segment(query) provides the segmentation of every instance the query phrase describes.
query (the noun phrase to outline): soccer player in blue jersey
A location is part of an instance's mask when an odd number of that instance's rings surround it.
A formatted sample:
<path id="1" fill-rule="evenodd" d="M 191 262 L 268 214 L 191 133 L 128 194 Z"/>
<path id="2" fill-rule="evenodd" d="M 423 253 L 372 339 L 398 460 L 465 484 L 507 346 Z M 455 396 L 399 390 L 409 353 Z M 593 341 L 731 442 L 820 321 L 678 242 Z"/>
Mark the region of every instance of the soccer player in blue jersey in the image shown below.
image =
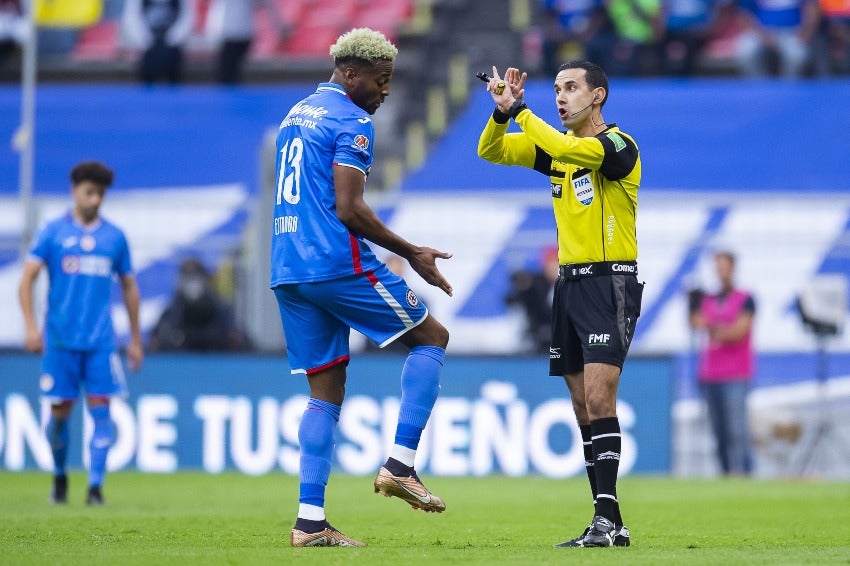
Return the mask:
<path id="1" fill-rule="evenodd" d="M 277 139 L 278 155 L 271 258 L 271 286 L 278 300 L 292 374 L 306 374 L 311 394 L 298 431 L 301 451 L 299 511 L 291 536 L 292 546 L 363 546 L 330 526 L 324 512 L 325 491 L 333 457 L 334 433 L 344 399 L 350 328 L 358 330 L 382 347 L 397 339 L 410 349 L 401 374 L 401 404 L 394 444 L 374 483 L 374 492 L 401 498 L 416 509 L 441 513 L 446 505 L 423 485 L 413 468 L 418 443 L 438 395 L 440 374 L 449 337 L 447 330 L 431 315 L 403 279 L 390 271 L 373 253 L 365 239 L 404 258 L 424 280 L 451 295 L 453 290 L 436 266 L 436 259 L 448 259 L 451 254 L 412 244 L 390 230 L 364 201 L 365 181 L 373 161 L 374 127 L 371 117 L 388 95 L 397 48 L 378 32 L 361 27 L 343 34 L 330 49 L 335 68 L 329 82 L 320 84 L 315 92 L 292 107 L 281 123 Z"/>
<path id="2" fill-rule="evenodd" d="M 110 312 L 113 276 L 118 275 L 129 319 L 131 340 L 126 350 L 130 368 L 136 371 L 142 363 L 143 353 L 139 322 L 140 295 L 132 269 L 127 241 L 121 230 L 98 215 L 106 191 L 113 181 L 113 171 L 100 162 L 88 161 L 77 164 L 70 172 L 73 206 L 65 215 L 48 223 L 38 236 L 25 263 L 19 289 L 19 299 L 25 323 L 25 348 L 32 352 L 44 352 L 40 386 L 45 398 L 51 402 L 51 412 L 46 431 L 54 462 L 53 490 L 50 499 L 55 503 L 67 503 L 66 457 L 69 440 L 68 420 L 81 387 L 85 389 L 88 409 L 94 425 L 89 447 L 90 465 L 87 502 L 90 506 L 103 504 L 102 488 L 108 451 L 113 441 L 113 427 L 110 418 L 109 398 L 125 393 L 124 374 L 116 350 L 116 342 Z M 49 283 L 47 312 L 43 337 L 35 317 L 33 306 L 33 286 L 43 267 L 47 268 Z"/>

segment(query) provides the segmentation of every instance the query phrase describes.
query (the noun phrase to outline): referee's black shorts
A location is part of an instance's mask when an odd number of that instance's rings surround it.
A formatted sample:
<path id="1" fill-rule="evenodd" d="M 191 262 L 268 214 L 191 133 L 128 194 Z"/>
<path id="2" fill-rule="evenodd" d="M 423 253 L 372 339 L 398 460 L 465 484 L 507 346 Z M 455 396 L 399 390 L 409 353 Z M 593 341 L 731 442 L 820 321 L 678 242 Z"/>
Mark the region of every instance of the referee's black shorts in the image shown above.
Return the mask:
<path id="1" fill-rule="evenodd" d="M 632 339 L 637 319 L 640 314 L 643 286 L 634 274 L 613 274 L 588 277 L 571 280 L 559 276 L 554 291 L 552 329 L 552 343 L 550 349 L 550 375 L 559 376 L 581 372 L 587 363 L 605 363 L 622 367 Z"/>

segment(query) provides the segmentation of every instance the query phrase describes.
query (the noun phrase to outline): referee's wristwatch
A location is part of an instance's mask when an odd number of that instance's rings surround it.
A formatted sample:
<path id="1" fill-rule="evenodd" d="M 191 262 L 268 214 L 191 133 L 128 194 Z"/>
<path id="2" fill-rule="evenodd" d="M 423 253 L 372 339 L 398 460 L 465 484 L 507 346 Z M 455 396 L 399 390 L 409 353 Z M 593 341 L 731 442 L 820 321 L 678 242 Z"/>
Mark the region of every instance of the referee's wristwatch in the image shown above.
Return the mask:
<path id="1" fill-rule="evenodd" d="M 517 99 L 511 106 L 508 112 L 508 114 L 510 117 L 515 119 L 520 112 L 528 108 L 526 103 L 521 99 Z"/>

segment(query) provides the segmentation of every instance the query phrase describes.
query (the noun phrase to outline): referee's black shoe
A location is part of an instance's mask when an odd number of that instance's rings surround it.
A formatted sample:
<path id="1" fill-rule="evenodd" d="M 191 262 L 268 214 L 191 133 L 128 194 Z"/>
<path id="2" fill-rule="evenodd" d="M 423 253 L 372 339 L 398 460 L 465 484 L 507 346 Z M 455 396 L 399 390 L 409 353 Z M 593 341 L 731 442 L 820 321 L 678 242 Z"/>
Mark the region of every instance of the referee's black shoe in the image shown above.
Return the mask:
<path id="1" fill-rule="evenodd" d="M 628 527 L 621 525 L 623 526 L 616 527 L 613 542 L 613 546 L 624 547 L 630 546 L 630 533 Z M 584 539 L 591 529 L 591 526 L 587 526 L 580 536 L 561 543 L 555 544 L 554 547 L 584 547 Z"/>
<path id="2" fill-rule="evenodd" d="M 588 532 L 583 539 L 583 547 L 609 547 L 614 545 L 614 539 L 616 528 L 614 522 L 602 516 L 598 515 L 593 518 Z"/>

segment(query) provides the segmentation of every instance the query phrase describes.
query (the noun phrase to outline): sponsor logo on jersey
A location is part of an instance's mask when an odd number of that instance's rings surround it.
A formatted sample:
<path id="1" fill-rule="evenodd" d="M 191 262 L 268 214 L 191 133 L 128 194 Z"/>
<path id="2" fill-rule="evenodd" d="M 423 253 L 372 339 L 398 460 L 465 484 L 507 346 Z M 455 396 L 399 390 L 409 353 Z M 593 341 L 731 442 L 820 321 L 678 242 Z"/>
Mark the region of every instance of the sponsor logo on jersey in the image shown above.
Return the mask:
<path id="1" fill-rule="evenodd" d="M 416 294 L 409 288 L 406 293 L 406 300 L 409 306 L 415 308 L 419 306 L 419 300 Z"/>
<path id="2" fill-rule="evenodd" d="M 561 198 L 562 194 L 562 186 L 561 184 L 551 183 L 551 186 L 552 198 Z"/>
<path id="3" fill-rule="evenodd" d="M 609 346 L 610 334 L 605 333 L 601 334 L 590 333 L 588 336 L 588 345 L 592 347 L 605 346 Z"/>
<path id="4" fill-rule="evenodd" d="M 108 256 L 94 255 L 85 255 L 81 256 L 73 255 L 67 255 L 62 257 L 61 262 L 62 271 L 67 274 L 75 274 L 104 277 L 111 277 L 112 271 L 112 261 Z"/>
<path id="5" fill-rule="evenodd" d="M 590 172 L 587 173 L 571 180 L 575 195 L 577 199 L 581 204 L 586 206 L 590 205 L 593 200 L 595 192 Z"/>
<path id="6" fill-rule="evenodd" d="M 80 246 L 83 251 L 90 252 L 95 248 L 96 242 L 94 237 L 90 235 L 84 235 L 80 240 Z"/>
<path id="7" fill-rule="evenodd" d="M 365 117 L 363 118 L 359 118 L 357 121 L 362 124 L 366 124 L 372 121 L 371 120 L 369 117 Z"/>
<path id="8" fill-rule="evenodd" d="M 79 272 L 79 256 L 69 255 L 63 257 L 61 261 L 61 267 L 63 272 L 69 274 L 74 274 Z"/>
<path id="9" fill-rule="evenodd" d="M 364 152 L 368 150 L 369 146 L 369 138 L 362 134 L 358 134 L 354 139 L 353 148 L 358 149 Z"/>
<path id="10" fill-rule="evenodd" d="M 77 244 L 78 240 L 77 236 L 69 236 L 63 240 L 61 244 L 63 248 L 68 248 L 72 247 Z"/>

